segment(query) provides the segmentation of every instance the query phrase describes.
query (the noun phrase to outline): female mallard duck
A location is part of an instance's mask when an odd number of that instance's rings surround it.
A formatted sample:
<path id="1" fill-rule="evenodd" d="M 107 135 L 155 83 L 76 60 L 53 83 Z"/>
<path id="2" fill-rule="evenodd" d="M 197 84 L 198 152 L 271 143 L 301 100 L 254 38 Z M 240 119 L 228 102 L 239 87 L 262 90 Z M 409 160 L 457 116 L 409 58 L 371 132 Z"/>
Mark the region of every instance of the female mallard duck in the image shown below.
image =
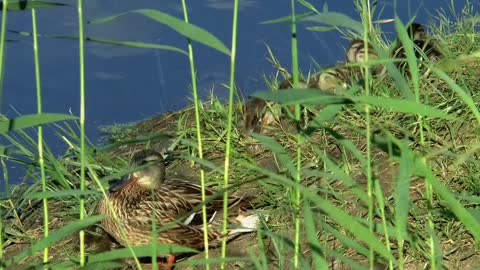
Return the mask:
<path id="1" fill-rule="evenodd" d="M 201 218 L 201 186 L 177 179 L 165 180 L 165 167 L 162 156 L 157 152 L 152 150 L 144 150 L 135 154 L 131 164 L 135 167 L 142 166 L 143 168 L 129 175 L 122 181 L 116 184 L 109 189 L 108 199 L 102 199 L 99 205 L 99 213 L 107 216 L 101 222 L 102 227 L 117 241 L 124 246 L 130 245 L 134 246 L 151 244 L 152 218 L 154 216 L 157 227 L 170 226 L 167 230 L 159 231 L 155 242 L 162 244 L 171 244 L 200 249 L 204 248 L 204 233 Z M 258 216 L 245 210 L 250 206 L 250 197 L 230 195 L 229 200 L 228 223 L 231 227 L 228 231 L 227 239 L 231 239 L 241 233 L 255 230 L 259 222 Z M 221 241 L 223 198 L 214 198 L 217 193 L 210 189 L 206 189 L 207 200 L 208 238 L 210 247 L 217 246 Z M 171 267 L 175 257 L 169 256 L 167 268 Z"/>
<path id="2" fill-rule="evenodd" d="M 432 38 L 427 35 L 424 28 L 421 24 L 413 22 L 407 28 L 407 33 L 409 37 L 412 41 L 414 45 L 414 50 L 416 58 L 421 60 L 425 60 L 429 61 L 434 62 L 438 61 L 442 56 L 442 54 L 438 48 L 436 40 Z M 405 50 L 402 43 L 397 39 L 395 48 L 393 51 L 393 57 L 396 58 L 406 59 L 406 55 Z M 407 69 L 407 65 L 406 60 L 401 62 L 397 62 L 397 67 L 405 71 Z"/>

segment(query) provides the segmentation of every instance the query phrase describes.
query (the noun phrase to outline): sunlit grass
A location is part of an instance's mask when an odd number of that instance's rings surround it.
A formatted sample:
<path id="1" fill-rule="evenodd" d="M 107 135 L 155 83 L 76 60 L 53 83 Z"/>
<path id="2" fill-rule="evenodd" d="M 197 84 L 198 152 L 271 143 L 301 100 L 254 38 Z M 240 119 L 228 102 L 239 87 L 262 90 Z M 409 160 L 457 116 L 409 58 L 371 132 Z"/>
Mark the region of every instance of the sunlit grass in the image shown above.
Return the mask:
<path id="1" fill-rule="evenodd" d="M 388 75 L 380 78 L 365 77 L 363 82 L 332 97 L 319 97 L 319 93 L 296 89 L 263 94 L 266 99 L 275 100 L 284 107 L 295 104 L 295 112 L 290 118 L 277 110 L 283 124 L 275 123 L 258 134 L 247 134 L 237 126 L 243 117 L 243 105 L 233 103 L 236 56 L 237 0 L 233 13 L 229 104 L 225 105 L 213 96 L 202 104 L 198 95 L 192 41 L 197 41 L 227 55 L 229 50 L 209 33 L 188 22 L 187 3 L 183 1 L 184 20 L 154 10 L 137 10 L 129 13 L 140 14 L 172 28 L 188 39 L 188 52 L 192 82 L 193 108 L 171 115 L 155 117 L 124 129 L 115 129 L 114 144 L 98 147 L 90 143 L 84 133 L 85 115 L 84 62 L 80 63 L 81 118 L 77 125 L 59 124 L 47 126 L 70 150 L 58 159 L 40 138 L 30 135 L 35 125 L 74 119 L 59 115 L 22 116 L 0 123 L 0 129 L 9 151 L 14 150 L 16 154 L 2 156 L 26 168 L 26 179 L 34 183 L 16 186 L 0 206 L 2 215 L 0 247 L 5 251 L 0 267 L 41 266 L 45 259 L 36 255 L 43 250 L 49 250 L 48 266 L 68 268 L 81 266 L 109 268 L 134 255 L 136 267 L 141 268 L 136 256 L 151 257 L 154 263 L 157 256 L 172 253 L 168 246 L 159 245 L 110 250 L 97 247 L 103 242 L 111 244 L 107 238 L 92 236 L 101 217 L 95 216 L 95 207 L 99 199 L 105 196 L 110 181 L 126 173 L 125 169 L 132 152 L 142 148 L 167 149 L 168 172 L 187 174 L 201 183 L 204 202 L 206 186 L 238 186 L 239 190 L 253 192 L 269 218 L 256 233 L 224 245 L 219 249 L 210 249 L 206 232 L 204 242 L 205 251 L 177 264 L 176 269 L 195 265 L 225 268 L 232 262 L 258 269 L 325 269 L 331 267 L 370 269 L 380 264 L 391 269 L 416 269 L 425 265 L 431 268 L 462 268 L 463 261 L 473 262 L 480 256 L 474 246 L 480 239 L 480 226 L 474 215 L 478 212 L 480 184 L 478 177 L 480 165 L 474 157 L 480 147 L 476 139 L 480 117 L 476 104 L 480 102 L 478 75 L 479 60 L 473 54 L 479 50 L 478 36 L 469 25 L 479 17 L 458 17 L 454 34 L 445 29 L 446 18 L 432 31 L 449 53 L 451 62 L 430 65 L 430 76 L 422 76 L 412 50 L 406 52 L 410 76 L 404 78 L 394 65 L 386 47 L 390 43 L 380 41 L 372 24 L 373 13 L 370 1 L 358 0 L 361 23 L 342 26 L 361 35 L 365 44 L 371 42 L 388 70 Z M 296 38 L 297 27 L 303 27 L 303 17 L 296 13 L 296 2 L 291 0 L 292 16 L 281 19 L 293 27 L 291 41 L 293 88 L 298 88 L 300 76 L 297 59 L 303 41 Z M 407 44 L 404 22 L 395 21 L 400 42 Z M 80 28 L 80 59 L 83 60 L 82 8 L 78 12 Z M 339 14 L 329 14 L 328 23 L 333 24 L 348 21 Z M 279 87 L 276 78 L 265 83 L 272 91 Z M 94 21 L 104 23 L 122 17 L 125 13 Z M 368 74 L 372 63 L 367 60 L 359 66 Z M 301 122 L 301 111 L 312 111 L 305 123 Z M 231 250 L 243 252 L 240 259 L 227 254 Z M 310 5 L 315 21 L 323 17 Z M 204 206 L 202 217 L 205 232 L 208 226 Z M 48 236 L 42 235 L 41 225 L 50 227 Z M 45 174 L 38 174 L 43 156 Z M 30 243 L 28 248 L 17 246 L 22 242 Z M 153 236 L 160 228 L 152 227 Z M 223 211 L 224 225 L 228 213 Z M 39 37 L 34 27 L 33 38 Z M 273 60 L 275 51 L 269 50 Z M 48 217 L 43 215 L 48 206 Z"/>

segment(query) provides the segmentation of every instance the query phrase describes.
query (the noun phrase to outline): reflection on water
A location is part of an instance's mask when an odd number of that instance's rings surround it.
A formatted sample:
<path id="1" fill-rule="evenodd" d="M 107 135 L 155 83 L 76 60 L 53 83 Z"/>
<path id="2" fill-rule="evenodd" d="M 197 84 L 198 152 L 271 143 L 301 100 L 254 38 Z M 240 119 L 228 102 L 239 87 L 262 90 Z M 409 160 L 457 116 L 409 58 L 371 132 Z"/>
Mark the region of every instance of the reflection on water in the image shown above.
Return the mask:
<path id="1" fill-rule="evenodd" d="M 98 72 L 94 72 L 94 75 L 96 79 L 103 80 L 117 80 L 124 79 L 125 77 L 120 75 L 112 74 L 100 71 L 96 71 Z"/>
<path id="2" fill-rule="evenodd" d="M 183 55 L 166 51 L 131 48 L 86 42 L 86 74 L 87 134 L 94 142 L 99 138 L 97 126 L 135 121 L 168 111 L 178 110 L 191 103 L 190 75 L 188 58 Z M 290 2 L 275 0 L 245 0 L 240 2 L 236 72 L 236 83 L 244 96 L 265 88 L 263 77 L 273 78 L 275 71 L 266 59 L 268 46 L 278 60 L 287 70 L 291 70 L 290 31 L 288 24 L 265 25 L 260 22 L 290 15 Z M 41 38 L 39 45 L 44 109 L 48 112 L 79 114 L 78 42 L 70 40 L 58 40 Z M 7 44 L 3 113 L 10 117 L 37 112 L 31 39 L 10 34 L 8 38 L 22 39 L 18 42 Z M 171 45 L 186 50 L 186 40 L 174 31 L 138 14 L 130 14 L 113 21 L 103 24 L 85 24 L 86 36 L 95 38 Z M 344 59 L 344 49 L 348 43 L 336 32 L 313 32 L 305 30 L 305 25 L 300 25 L 298 32 L 299 58 L 301 71 L 305 73 L 320 66 L 328 66 Z M 212 91 L 220 97 L 225 97 L 228 91 L 219 84 L 229 82 L 229 57 L 204 46 L 193 43 L 200 92 L 205 99 Z M 230 47 L 232 16 L 231 12 L 232 0 L 209 0 L 205 1 L 188 1 L 191 22 L 209 31 Z M 133 1 L 103 0 L 105 1 L 85 1 L 84 13 L 87 21 L 135 9 L 146 8 L 157 9 L 182 19 L 180 1 L 163 1 L 141 0 Z M 38 11 L 38 31 L 43 34 L 78 36 L 76 7 L 70 6 Z M 420 22 L 427 23 L 434 21 L 430 15 L 435 15 L 438 8 L 449 10 L 450 1 L 427 0 L 423 1 L 398 1 L 397 11 L 404 22 L 417 13 Z M 11 12 L 8 17 L 8 29 L 31 32 L 31 16 L 29 12 Z M 344 13 L 358 20 L 353 1 L 327 1 L 329 10 Z M 379 2 L 378 10 L 382 10 L 381 16 L 373 19 L 389 19 L 394 17 L 392 1 Z M 65 145 L 52 136 L 46 139 L 50 146 L 59 145 L 64 149 Z M 24 174 L 18 167 L 10 171 L 10 176 L 16 178 Z M 386 25 L 383 29 L 389 37 L 393 38 L 393 25 Z M 466 1 L 455 1 L 455 7 L 458 13 Z M 307 10 L 302 6 L 297 5 L 299 14 Z M 322 11 L 322 6 L 317 4 L 317 9 Z M 473 6 L 478 7 L 478 0 Z"/>
<path id="3" fill-rule="evenodd" d="M 206 6 L 214 9 L 223 10 L 233 10 L 233 1 L 229 0 L 207 0 L 205 4 Z M 242 10 L 246 8 L 253 7 L 258 7 L 260 3 L 258 2 L 260 1 L 248 0 L 241 0 L 243 1 L 239 1 L 239 10 Z"/>

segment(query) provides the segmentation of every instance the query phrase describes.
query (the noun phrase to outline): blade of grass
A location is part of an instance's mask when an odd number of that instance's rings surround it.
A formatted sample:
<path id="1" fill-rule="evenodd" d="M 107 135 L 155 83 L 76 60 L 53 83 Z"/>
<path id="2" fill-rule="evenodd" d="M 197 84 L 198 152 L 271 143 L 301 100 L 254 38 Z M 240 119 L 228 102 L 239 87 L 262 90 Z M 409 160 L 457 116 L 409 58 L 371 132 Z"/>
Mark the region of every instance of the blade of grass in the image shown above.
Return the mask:
<path id="1" fill-rule="evenodd" d="M 89 264 L 94 263 L 112 261 L 114 260 L 132 258 L 132 249 L 137 257 L 144 257 L 151 256 L 152 254 L 153 245 L 156 245 L 156 256 L 163 256 L 174 253 L 174 254 L 185 253 L 198 253 L 195 249 L 179 246 L 174 245 L 158 244 L 149 244 L 151 245 L 137 246 L 130 248 L 122 248 L 96 254 L 88 256 L 88 260 Z"/>
<path id="2" fill-rule="evenodd" d="M 106 44 L 137 48 L 154 49 L 171 51 L 179 53 L 188 56 L 187 52 L 179 48 L 167 45 L 156 44 L 143 42 L 127 41 L 108 40 L 90 37 L 85 37 L 85 41 Z M 56 39 L 78 40 L 80 38 L 75 36 L 57 35 L 52 35 L 38 34 L 37 37 Z M 8 30 L 11 32 L 23 36 L 32 36 L 33 34 L 28 32 L 22 31 Z"/>
<path id="3" fill-rule="evenodd" d="M 451 78 L 446 73 L 439 69 L 434 67 L 431 67 L 432 72 L 437 75 L 437 76 L 448 84 L 451 90 L 455 92 L 459 97 L 467 106 L 471 111 L 475 117 L 478 123 L 480 124 L 480 113 L 475 102 L 470 95 Z"/>
<path id="4" fill-rule="evenodd" d="M 2 20 L 0 38 L 0 114 L 2 113 L 3 95 L 3 90 L 4 68 L 4 64 L 5 42 L 6 28 L 7 18 L 8 0 L 4 0 L 3 2 L 2 0 Z"/>
<path id="5" fill-rule="evenodd" d="M 85 77 L 84 35 L 83 3 L 83 0 L 77 0 L 77 11 L 79 31 L 79 69 L 80 83 L 79 87 L 80 103 L 80 117 L 79 121 L 80 129 L 80 189 L 83 193 L 85 190 L 85 163 L 86 161 L 85 148 Z M 80 251 L 80 267 L 84 267 L 86 262 L 85 259 L 85 232 L 82 230 L 79 231 Z M 82 196 L 80 196 L 79 219 L 81 221 L 85 219 L 85 198 Z"/>
<path id="6" fill-rule="evenodd" d="M 261 24 L 270 24 L 287 23 L 291 23 L 292 19 L 290 14 L 289 16 L 286 16 L 276 19 L 269 20 L 265 21 L 259 23 Z M 297 15 L 297 18 L 301 18 L 313 15 L 316 12 L 310 11 L 305 13 Z"/>
<path id="7" fill-rule="evenodd" d="M 328 265 L 323 255 L 326 252 L 322 252 L 318 237 L 317 236 L 317 231 L 312 211 L 311 210 L 311 205 L 307 198 L 304 202 L 304 213 L 305 225 L 307 236 L 308 241 L 312 249 L 312 257 L 315 269 L 328 269 Z"/>
<path id="8" fill-rule="evenodd" d="M 6 1 L 2 1 L 0 4 L 0 9 L 7 11 L 23 11 L 31 9 L 46 8 L 65 6 L 69 6 L 68 5 L 63 3 L 59 3 L 40 1 L 10 1 L 7 5 Z"/>
<path id="9" fill-rule="evenodd" d="M 410 182 L 410 173 L 413 168 L 413 156 L 409 155 L 411 153 L 406 149 L 408 149 L 405 144 L 401 144 L 400 146 L 402 150 L 401 152 L 400 169 L 394 195 L 395 201 L 395 222 L 396 234 L 398 245 L 399 269 L 404 269 L 404 243 L 408 233 L 407 232 L 408 213 L 410 206 L 410 200 L 409 196 Z"/>
<path id="10" fill-rule="evenodd" d="M 363 27 L 361 22 L 359 22 L 344 14 L 336 12 L 323 12 L 318 14 L 312 15 L 301 19 L 300 22 L 314 22 L 328 25 L 336 28 L 338 27 L 343 28 L 347 28 L 352 30 L 358 34 L 363 34 Z"/>
<path id="11" fill-rule="evenodd" d="M 8 267 L 14 265 L 18 263 L 27 257 L 32 255 L 39 251 L 40 251 L 47 247 L 51 246 L 56 243 L 60 241 L 66 237 L 82 229 L 90 226 L 97 223 L 105 217 L 102 216 L 90 216 L 92 217 L 87 217 L 83 220 L 78 220 L 71 223 L 53 232 L 51 232 L 49 236 L 37 242 L 30 247 L 26 250 L 16 255 L 12 258 L 5 261 L 5 266 Z"/>
<path id="12" fill-rule="evenodd" d="M 63 191 L 59 190 L 55 190 L 55 191 L 38 192 L 30 193 L 26 193 L 23 197 L 23 198 L 28 199 L 36 199 L 55 198 L 59 198 L 64 197 L 75 196 L 73 197 L 92 195 L 97 194 L 97 192 L 92 190 L 67 190 Z"/>
<path id="13" fill-rule="evenodd" d="M 192 42 L 189 36 L 187 36 L 188 50 L 191 77 L 192 81 L 192 92 L 194 104 L 195 115 L 195 119 L 196 137 L 197 141 L 198 149 L 197 148 L 199 158 L 203 160 L 203 147 L 201 131 L 200 116 L 200 106 L 197 88 L 197 82 L 193 52 Z M 206 200 L 205 173 L 203 168 L 201 168 L 200 171 L 201 196 L 202 198 L 202 219 L 204 235 L 204 249 L 205 259 L 207 262 L 205 266 L 206 270 L 210 270 L 210 266 L 208 262 L 209 256 L 209 247 L 207 217 L 207 211 L 205 202 Z M 182 7 L 184 18 L 184 22 L 187 26 L 191 25 L 189 23 L 186 1 L 182 0 Z"/>
<path id="14" fill-rule="evenodd" d="M 75 120 L 79 118 L 71 115 L 48 113 L 43 113 L 41 114 L 36 114 L 20 116 L 9 120 L 4 121 L 0 121 L 0 135 L 8 132 L 17 131 L 28 128 L 60 121 Z"/>
<path id="15" fill-rule="evenodd" d="M 40 77 L 40 67 L 39 58 L 38 39 L 36 36 L 37 30 L 36 9 L 32 7 L 31 13 L 33 33 L 34 33 L 33 40 L 33 54 L 34 58 L 35 78 L 36 87 L 37 107 L 37 114 L 40 115 L 42 114 L 42 95 Z M 44 149 L 43 134 L 43 128 L 40 124 L 38 127 L 38 139 L 37 143 L 38 157 L 38 161 L 40 170 L 42 186 L 42 192 L 47 192 L 47 183 L 45 171 Z M 47 197 L 42 199 L 43 205 L 43 228 L 44 238 L 47 238 L 49 234 L 49 224 L 48 201 Z M 48 263 L 49 256 L 48 255 L 48 246 L 45 246 L 43 253 L 43 263 Z M 35 3 L 34 1 L 31 2 Z"/>
<path id="16" fill-rule="evenodd" d="M 170 15 L 157 10 L 147 9 L 139 9 L 113 15 L 105 18 L 97 19 L 89 22 L 89 23 L 96 24 L 109 22 L 130 13 L 136 13 L 144 16 L 169 27 L 173 30 L 190 40 L 198 42 L 204 45 L 214 49 L 225 54 L 230 55 L 230 52 L 223 43 L 219 40 L 213 35 L 207 31 L 199 27 L 178 19 Z"/>
<path id="17" fill-rule="evenodd" d="M 298 57 L 297 38 L 297 34 L 295 0 L 291 0 L 291 51 L 292 61 L 293 83 L 293 88 L 299 88 L 299 70 Z M 294 198 L 293 204 L 296 210 L 295 215 L 295 229 L 294 252 L 294 269 L 299 269 L 300 263 L 300 236 L 301 224 L 300 215 L 301 211 L 300 207 L 301 203 L 301 194 L 298 189 L 294 189 Z M 298 133 L 296 137 L 296 154 L 297 169 L 294 177 L 297 183 L 300 183 L 301 179 L 301 166 L 302 154 L 301 147 L 303 143 L 303 137 L 301 133 Z M 301 109 L 299 104 L 295 104 L 295 120 L 298 126 L 299 126 L 301 115 Z"/>
<path id="18" fill-rule="evenodd" d="M 276 140 L 271 137 L 266 136 L 254 133 L 251 136 L 274 153 L 276 158 L 279 160 L 282 166 L 283 167 L 287 169 L 291 177 L 296 177 L 296 167 L 290 158 L 286 149 L 281 145 Z"/>
<path id="19" fill-rule="evenodd" d="M 428 105 L 420 104 L 413 100 L 380 97 L 374 96 L 352 96 L 348 97 L 338 96 L 323 93 L 320 91 L 312 89 L 289 89 L 276 92 L 256 92 L 251 95 L 253 96 L 272 101 L 277 102 L 283 105 L 307 104 L 310 105 L 322 104 L 326 105 L 335 104 L 350 104 L 355 103 L 372 106 L 379 108 L 390 110 L 392 112 L 406 113 L 414 115 L 421 115 L 435 118 L 439 118 L 449 120 L 454 120 L 454 117 L 443 111 Z"/>
<path id="20" fill-rule="evenodd" d="M 7 16 L 8 0 L 5 0 L 1 3 L 3 4 L 2 17 L 1 31 L 0 36 L 0 115 L 2 111 L 3 97 L 3 93 L 4 63 L 5 39 Z M 0 158 L 3 175 L 6 196 L 9 196 L 10 192 L 9 193 L 8 174 L 8 169 L 3 156 Z M 4 237 L 3 232 L 4 234 L 3 217 L 0 221 L 0 262 L 4 261 L 4 245 L 3 241 Z M 0 265 L 0 270 L 5 269 L 2 262 Z M 0 207 L 0 216 L 4 217 L 3 214 Z"/>
<path id="21" fill-rule="evenodd" d="M 366 169 L 367 179 L 368 213 L 368 224 L 369 230 L 372 234 L 374 231 L 374 201 L 373 194 L 375 185 L 371 166 L 371 129 L 370 110 L 370 106 L 367 102 L 364 107 L 365 112 L 366 132 L 366 147 L 367 165 Z M 365 60 L 361 66 L 363 73 L 368 75 L 364 77 L 364 87 L 365 95 L 368 99 L 370 96 L 370 77 L 369 66 L 364 63 L 368 62 L 369 54 L 368 52 L 369 48 L 369 34 L 371 30 L 371 25 L 370 0 L 361 0 L 359 4 L 361 11 L 361 17 L 363 21 L 362 33 L 364 45 L 364 54 Z M 369 245 L 369 257 L 368 255 L 370 269 L 373 269 L 375 261 L 375 255 L 373 247 Z"/>
<path id="22" fill-rule="evenodd" d="M 269 177 L 274 183 L 285 185 L 285 186 L 298 189 L 306 199 L 307 198 L 316 205 L 327 215 L 331 218 L 338 224 L 351 233 L 359 240 L 365 243 L 381 256 L 388 260 L 393 259 L 391 254 L 388 250 L 376 236 L 376 235 L 355 218 L 349 215 L 342 209 L 337 207 L 327 200 L 319 196 L 315 191 L 295 182 L 284 176 L 276 174 L 266 169 L 250 164 L 251 163 L 241 161 L 240 164 L 248 169 L 258 172 Z"/>
<path id="23" fill-rule="evenodd" d="M 233 7 L 232 35 L 231 40 L 230 67 L 229 95 L 228 106 L 228 116 L 226 142 L 225 155 L 224 178 L 223 185 L 224 189 L 223 204 L 223 222 L 222 233 L 221 256 L 222 260 L 226 258 L 226 246 L 228 231 L 227 232 L 228 220 L 228 198 L 229 194 L 227 190 L 229 183 L 229 172 L 231 149 L 231 140 L 233 121 L 233 107 L 235 87 L 235 72 L 237 37 L 237 29 L 239 6 L 239 0 L 234 0 Z M 223 270 L 225 269 L 225 265 L 222 261 L 220 268 Z"/>

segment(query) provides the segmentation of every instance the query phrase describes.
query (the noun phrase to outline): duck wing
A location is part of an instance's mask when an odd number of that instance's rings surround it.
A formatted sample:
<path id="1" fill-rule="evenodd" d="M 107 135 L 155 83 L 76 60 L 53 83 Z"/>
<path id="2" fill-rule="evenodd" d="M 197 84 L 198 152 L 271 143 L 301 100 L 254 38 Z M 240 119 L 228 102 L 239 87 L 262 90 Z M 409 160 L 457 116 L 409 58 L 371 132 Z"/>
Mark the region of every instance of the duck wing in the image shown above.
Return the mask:
<path id="1" fill-rule="evenodd" d="M 175 194 L 175 196 L 188 204 L 188 211 L 190 215 L 188 217 L 183 223 L 187 225 L 193 226 L 202 224 L 202 207 L 201 186 L 194 183 L 176 180 L 178 181 L 165 183 L 162 187 L 169 189 L 172 194 Z M 206 188 L 205 191 L 206 199 L 207 221 L 212 221 L 223 209 L 223 192 Z M 250 200 L 245 196 L 239 196 L 231 194 L 228 199 L 228 204 L 229 212 L 235 214 L 239 209 L 250 208 Z"/>

